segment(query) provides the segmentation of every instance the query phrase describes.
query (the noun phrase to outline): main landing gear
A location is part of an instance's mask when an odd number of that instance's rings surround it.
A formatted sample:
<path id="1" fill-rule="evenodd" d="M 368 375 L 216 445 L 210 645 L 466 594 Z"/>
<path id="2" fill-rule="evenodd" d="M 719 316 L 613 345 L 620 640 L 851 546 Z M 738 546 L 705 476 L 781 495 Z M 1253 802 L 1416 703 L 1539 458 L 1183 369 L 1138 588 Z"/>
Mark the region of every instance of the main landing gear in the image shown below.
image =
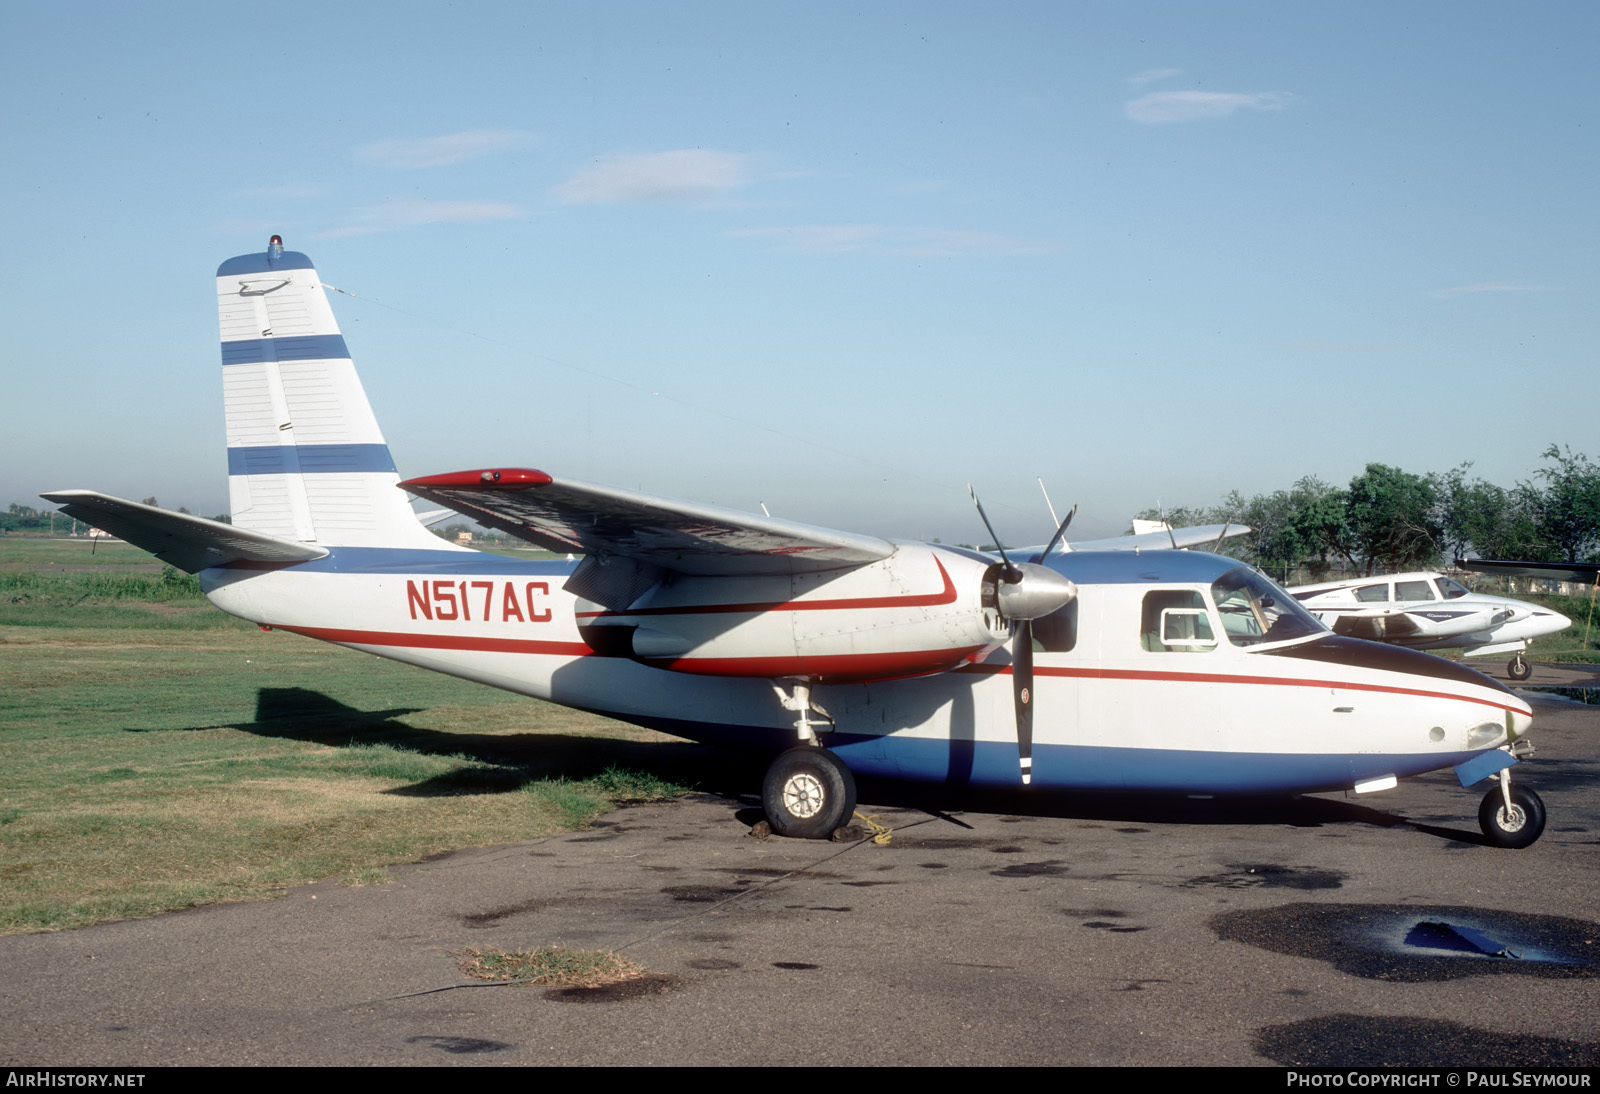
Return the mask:
<path id="1" fill-rule="evenodd" d="M 848 823 L 854 812 L 857 793 L 854 778 L 848 767 L 831 752 L 816 744 L 795 747 L 780 754 L 769 767 L 763 782 L 762 807 L 773 830 L 781 835 L 796 838 L 824 839 Z"/>
<path id="2" fill-rule="evenodd" d="M 772 831 L 787 837 L 824 839 L 849 822 L 855 810 L 857 793 L 853 775 L 844 763 L 819 743 L 817 730 L 832 731 L 833 717 L 811 699 L 811 680 L 794 680 L 792 697 L 779 684 L 774 687 L 784 708 L 799 713 L 795 725 L 801 744 L 780 754 L 770 765 L 763 780 L 762 805 Z M 813 713 L 821 716 L 821 721 L 812 718 Z"/>
<path id="3" fill-rule="evenodd" d="M 1508 674 L 1511 679 L 1519 681 L 1527 680 L 1531 675 L 1531 666 L 1526 659 L 1523 653 L 1519 651 L 1513 659 L 1508 664 Z"/>
<path id="4" fill-rule="evenodd" d="M 1524 786 L 1511 786 L 1509 768 L 1499 772 L 1497 786 L 1490 790 L 1483 800 L 1479 810 L 1479 823 L 1487 841 L 1494 846 L 1517 849 L 1529 847 L 1540 838 L 1546 821 L 1545 808 L 1541 798 L 1532 790 Z"/>

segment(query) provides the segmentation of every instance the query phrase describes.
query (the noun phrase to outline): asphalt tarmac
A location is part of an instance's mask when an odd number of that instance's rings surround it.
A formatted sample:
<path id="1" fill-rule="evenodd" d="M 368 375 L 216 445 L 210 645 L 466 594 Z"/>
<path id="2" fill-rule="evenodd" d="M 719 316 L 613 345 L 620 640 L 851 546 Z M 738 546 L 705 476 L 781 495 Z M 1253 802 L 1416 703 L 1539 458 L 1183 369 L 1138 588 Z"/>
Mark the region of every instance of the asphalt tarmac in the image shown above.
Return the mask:
<path id="1" fill-rule="evenodd" d="M 291 890 L 275 901 L 227 905 L 68 932 L 0 937 L 0 1058 L 6 1065 L 536 1065 L 605 1064 L 1588 1065 L 1600 1064 L 1600 786 L 1600 707 L 1535 698 L 1537 756 L 1515 774 L 1545 797 L 1550 825 L 1535 847 L 1515 852 L 1482 846 L 1475 818 L 1483 786 L 1463 791 L 1446 771 L 1356 801 L 1335 795 L 1259 805 L 1135 800 L 1088 802 L 1024 796 L 916 808 L 894 788 L 867 787 L 863 811 L 893 830 L 886 843 L 829 844 L 753 837 L 756 800 L 700 795 L 672 804 L 622 808 L 585 833 L 457 853 L 394 870 L 392 883 L 363 889 L 325 883 Z M 555 944 L 618 951 L 649 970 L 643 979 L 596 990 L 474 985 L 460 974 L 456 953 L 469 947 L 519 950 Z M 1533 685 L 1593 681 L 1540 668 Z M 1485 938 L 1522 956 L 1488 956 Z"/>

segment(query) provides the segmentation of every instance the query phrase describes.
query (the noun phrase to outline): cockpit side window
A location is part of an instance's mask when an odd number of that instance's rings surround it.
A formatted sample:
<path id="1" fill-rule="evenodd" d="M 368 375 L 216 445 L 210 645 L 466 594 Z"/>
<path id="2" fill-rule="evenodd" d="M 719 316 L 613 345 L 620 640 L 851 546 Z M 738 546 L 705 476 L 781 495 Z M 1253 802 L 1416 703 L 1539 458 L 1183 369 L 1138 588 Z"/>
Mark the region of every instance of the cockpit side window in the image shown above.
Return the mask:
<path id="1" fill-rule="evenodd" d="M 1217 646 L 1205 601 L 1200 593 L 1193 590 L 1157 590 L 1146 594 L 1143 601 L 1141 628 L 1141 648 L 1151 652 L 1204 652 Z"/>
<path id="2" fill-rule="evenodd" d="M 1229 571 L 1212 584 L 1211 591 L 1226 635 L 1231 645 L 1242 646 L 1270 643 L 1328 633 L 1328 628 L 1277 585 L 1246 567 L 1238 567 Z"/>

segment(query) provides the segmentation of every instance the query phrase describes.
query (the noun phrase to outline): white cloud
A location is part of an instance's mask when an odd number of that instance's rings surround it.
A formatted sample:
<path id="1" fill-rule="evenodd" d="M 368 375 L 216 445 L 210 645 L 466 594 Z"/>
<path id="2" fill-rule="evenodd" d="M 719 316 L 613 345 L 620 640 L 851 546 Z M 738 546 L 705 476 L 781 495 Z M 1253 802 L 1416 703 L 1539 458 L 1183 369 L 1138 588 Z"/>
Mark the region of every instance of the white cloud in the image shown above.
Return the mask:
<path id="1" fill-rule="evenodd" d="M 1142 71 L 1128 78 L 1127 82 L 1131 85 L 1138 87 L 1172 78 L 1182 73 L 1178 68 L 1153 68 Z"/>
<path id="2" fill-rule="evenodd" d="M 1124 103 L 1124 113 L 1130 119 L 1141 124 L 1163 124 L 1224 118 L 1240 110 L 1277 111 L 1287 108 L 1295 97 L 1285 92 L 1230 93 L 1188 90 L 1151 93 Z"/>
<path id="3" fill-rule="evenodd" d="M 332 238 L 398 230 L 430 224 L 453 222 L 475 222 L 523 218 L 528 213 L 518 206 L 506 203 L 459 201 L 406 200 L 386 202 L 356 210 L 352 224 L 316 234 L 318 238 Z"/>
<path id="4" fill-rule="evenodd" d="M 1555 290 L 1548 286 L 1499 282 L 1485 282 L 1433 290 L 1427 295 L 1437 298 L 1449 298 L 1467 294 L 1517 292 L 1547 292 Z"/>
<path id="5" fill-rule="evenodd" d="M 625 203 L 664 200 L 690 201 L 707 198 L 739 188 L 747 183 L 748 157 L 739 154 L 696 149 L 685 149 L 653 153 L 604 157 L 554 188 L 553 192 L 559 200 L 571 203 Z"/>
<path id="6" fill-rule="evenodd" d="M 382 140 L 360 145 L 353 154 L 358 161 L 371 166 L 405 169 L 440 167 L 462 162 L 521 142 L 529 137 L 528 133 L 518 130 L 472 130 L 429 138 Z"/>
<path id="7" fill-rule="evenodd" d="M 738 230 L 729 234 L 738 237 L 772 240 L 784 251 L 814 254 L 867 253 L 919 257 L 957 257 L 979 254 L 1023 255 L 1049 253 L 1057 248 L 1049 243 L 991 233 L 952 229 L 922 228 L 897 228 L 865 224 L 791 226 Z"/>

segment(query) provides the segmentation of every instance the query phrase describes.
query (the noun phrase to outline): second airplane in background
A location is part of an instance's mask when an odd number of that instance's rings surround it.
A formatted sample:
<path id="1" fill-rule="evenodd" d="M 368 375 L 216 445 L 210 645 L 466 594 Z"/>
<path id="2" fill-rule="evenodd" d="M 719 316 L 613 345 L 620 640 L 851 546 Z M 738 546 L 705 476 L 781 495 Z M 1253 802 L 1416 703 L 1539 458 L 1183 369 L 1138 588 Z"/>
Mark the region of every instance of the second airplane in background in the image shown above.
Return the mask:
<path id="1" fill-rule="evenodd" d="M 1289 590 L 1294 597 L 1338 634 L 1369 639 L 1421 650 L 1460 649 L 1467 658 L 1512 653 L 1507 672 L 1514 680 L 1527 680 L 1533 672 L 1524 654 L 1531 639 L 1563 631 L 1572 624 L 1568 617 L 1537 604 L 1472 592 L 1454 580 L 1434 571 L 1350 579 L 1299 586 Z"/>

